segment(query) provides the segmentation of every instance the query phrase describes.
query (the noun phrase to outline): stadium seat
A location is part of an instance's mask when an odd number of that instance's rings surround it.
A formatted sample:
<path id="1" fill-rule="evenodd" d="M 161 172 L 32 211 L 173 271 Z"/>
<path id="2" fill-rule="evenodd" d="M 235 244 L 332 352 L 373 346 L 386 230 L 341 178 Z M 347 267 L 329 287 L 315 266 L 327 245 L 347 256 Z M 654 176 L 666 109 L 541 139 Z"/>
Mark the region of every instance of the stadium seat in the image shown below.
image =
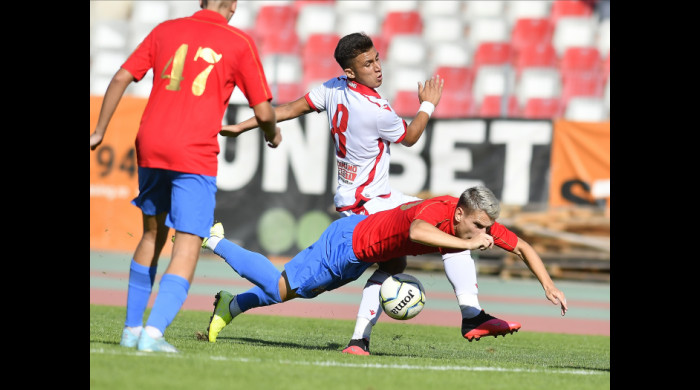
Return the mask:
<path id="1" fill-rule="evenodd" d="M 268 4 L 260 5 L 257 12 L 256 17 L 254 30 L 256 35 L 262 42 L 271 36 L 273 38 L 283 34 L 287 34 L 291 31 L 296 31 L 297 12 L 293 5 L 289 4 L 276 5 Z"/>
<path id="2" fill-rule="evenodd" d="M 434 69 L 433 74 L 438 74 L 445 82 L 443 90 L 443 97 L 446 92 L 466 91 L 470 95 L 471 95 L 473 80 L 473 73 L 471 68 L 464 66 L 461 67 L 457 66 L 440 66 Z"/>
<path id="3" fill-rule="evenodd" d="M 506 17 L 510 25 L 514 27 L 519 19 L 549 19 L 551 2 L 546 0 L 538 0 L 536 1 L 530 0 L 528 1 L 509 1 L 507 10 L 506 11 Z"/>
<path id="4" fill-rule="evenodd" d="M 552 44 L 556 50 L 559 57 L 562 57 L 566 49 L 570 47 L 588 47 L 595 46 L 595 38 L 597 30 L 596 21 L 588 17 L 565 17 L 560 19 L 554 27 L 552 39 Z"/>
<path id="5" fill-rule="evenodd" d="M 522 112 L 522 117 L 526 119 L 554 119 L 561 116 L 561 102 L 559 98 L 529 98 L 525 105 Z"/>
<path id="6" fill-rule="evenodd" d="M 422 34 L 423 30 L 422 17 L 418 11 L 393 11 L 387 13 L 381 26 L 381 36 L 389 43 L 393 37 L 398 34 Z"/>
<path id="7" fill-rule="evenodd" d="M 269 55 L 280 54 L 301 55 L 301 44 L 299 38 L 294 30 L 289 29 L 284 33 L 275 36 L 269 35 L 266 37 L 262 38 L 255 36 L 258 40 L 258 44 L 259 54 L 263 57 Z"/>
<path id="8" fill-rule="evenodd" d="M 388 64 L 384 67 L 383 73 L 384 78 L 381 95 L 391 102 L 398 91 L 405 90 L 412 91 L 417 94 L 418 88 L 418 82 L 425 83 L 426 80 L 429 79 L 430 75 L 424 66 L 399 66 Z"/>
<path id="9" fill-rule="evenodd" d="M 596 44 L 598 49 L 602 56 L 606 56 L 609 52 L 610 46 L 610 19 L 606 19 L 600 22 L 598 29 L 598 34 Z"/>
<path id="10" fill-rule="evenodd" d="M 545 44 L 551 44 L 553 32 L 553 26 L 547 18 L 521 18 L 516 21 L 512 30 L 510 43 L 516 55 L 523 51 L 527 47 Z"/>
<path id="11" fill-rule="evenodd" d="M 269 84 L 284 83 L 297 83 L 302 81 L 302 63 L 300 57 L 296 55 L 282 54 L 271 54 L 273 55 L 261 56 L 264 71 Z"/>
<path id="12" fill-rule="evenodd" d="M 417 90 L 399 90 L 395 92 L 393 99 L 391 99 L 391 106 L 398 115 L 405 118 L 413 118 L 416 114 L 420 106 Z"/>
<path id="13" fill-rule="evenodd" d="M 554 47 L 549 43 L 544 43 L 538 45 L 528 46 L 522 49 L 515 59 L 516 77 L 520 77 L 524 69 L 536 67 L 537 68 L 558 68 L 559 62 Z"/>
<path id="14" fill-rule="evenodd" d="M 374 14 L 374 10 L 376 6 L 376 1 L 370 0 L 335 0 L 335 6 L 337 15 L 345 15 L 349 12 L 359 12 L 369 14 Z"/>
<path id="15" fill-rule="evenodd" d="M 557 0 L 552 2 L 550 12 L 550 18 L 555 25 L 561 18 L 570 17 L 588 17 L 593 15 L 593 8 L 591 1 L 577 0 Z"/>
<path id="16" fill-rule="evenodd" d="M 519 106 L 524 107 L 527 101 L 532 98 L 559 98 L 561 95 L 562 84 L 560 74 L 558 70 L 553 68 L 548 69 L 544 68 L 531 68 L 524 69 L 516 85 L 516 94 Z"/>
<path id="17" fill-rule="evenodd" d="M 472 55 L 465 42 L 461 40 L 459 41 L 441 42 L 429 45 L 430 52 L 429 57 L 429 68 L 433 70 L 441 66 L 445 66 L 464 67 L 472 65 Z"/>
<path id="18" fill-rule="evenodd" d="M 334 6 L 331 4 L 321 4 L 317 5 L 312 3 L 312 4 L 298 8 L 295 31 L 301 42 L 305 42 L 310 35 L 316 33 L 334 33 L 336 28 L 336 15 Z"/>
<path id="19" fill-rule="evenodd" d="M 304 66 L 312 61 L 327 59 L 334 59 L 334 52 L 339 40 L 341 37 L 335 33 L 315 33 L 308 36 L 302 47 L 301 55 Z"/>
<path id="20" fill-rule="evenodd" d="M 498 95 L 485 95 L 482 102 L 479 106 L 478 113 L 480 117 L 519 117 L 519 109 L 517 99 L 513 96 L 508 96 L 506 103 L 506 112 L 502 114 L 502 96 Z"/>
<path id="21" fill-rule="evenodd" d="M 370 36 L 378 36 L 381 32 L 381 18 L 377 15 L 373 13 L 369 13 L 362 11 L 345 11 L 347 12 L 338 13 L 338 15 L 343 15 L 337 18 L 336 33 L 342 37 L 351 33 L 358 32 L 363 32 Z"/>
<path id="22" fill-rule="evenodd" d="M 314 85 L 318 83 L 322 83 L 332 78 L 344 75 L 343 71 L 333 57 L 322 59 L 304 64 L 302 78 L 302 84 L 305 90 L 309 90 Z"/>
<path id="23" fill-rule="evenodd" d="M 131 14 L 129 18 L 132 24 L 144 24 L 148 25 L 152 28 L 158 24 L 170 18 L 170 8 L 168 2 L 160 1 L 136 1 L 132 3 Z"/>
<path id="24" fill-rule="evenodd" d="M 123 20 L 105 20 L 95 25 L 90 37 L 90 45 L 96 50 L 132 50 L 137 47 L 134 45 L 127 45 L 127 39 L 129 35 L 129 26 L 127 21 Z"/>
<path id="25" fill-rule="evenodd" d="M 482 42 L 477 48 L 473 60 L 473 66 L 475 70 L 484 65 L 490 66 L 495 65 L 505 65 L 510 64 L 513 58 L 512 55 L 512 50 L 510 44 L 505 42 Z"/>
<path id="26" fill-rule="evenodd" d="M 602 69 L 603 77 L 607 80 L 609 80 L 610 72 L 610 53 L 608 50 L 608 53 L 603 62 Z"/>
<path id="27" fill-rule="evenodd" d="M 461 16 L 463 1 L 455 0 L 443 0 L 439 1 L 419 1 L 419 11 L 424 18 L 428 18 L 436 16 L 448 16 L 461 18 Z"/>
<path id="28" fill-rule="evenodd" d="M 493 17 L 489 18 L 483 18 L 474 20 L 470 23 L 467 38 L 470 47 L 477 48 L 483 42 L 510 42 L 510 35 L 507 21 L 502 17 Z"/>
<path id="29" fill-rule="evenodd" d="M 294 0 L 293 3 L 294 8 L 299 12 L 304 8 L 308 6 L 326 5 L 335 7 L 336 0 Z"/>
<path id="30" fill-rule="evenodd" d="M 485 96 L 492 95 L 501 96 L 507 94 L 509 95 L 513 93 L 515 84 L 514 71 L 506 67 L 498 66 L 483 66 L 474 72 L 474 81 L 472 87 L 472 95 L 475 99 L 475 103 L 480 106 Z"/>
<path id="31" fill-rule="evenodd" d="M 444 90 L 439 103 L 432 116 L 432 118 L 444 119 L 447 118 L 465 118 L 473 116 L 475 112 L 474 102 L 473 98 L 468 90 Z"/>
<path id="32" fill-rule="evenodd" d="M 570 99 L 577 97 L 588 97 L 603 98 L 604 86 L 605 86 L 602 72 L 578 72 L 569 74 L 564 78 L 562 80 L 562 91 L 561 96 L 563 105 L 567 105 Z"/>
<path id="33" fill-rule="evenodd" d="M 201 10 L 198 2 L 194 2 L 188 1 L 184 2 L 180 0 L 170 0 L 166 3 L 168 3 L 170 11 L 169 15 L 171 19 L 184 17 L 188 17 L 197 12 Z M 236 9 L 236 13 L 238 13 L 240 7 L 240 3 Z"/>
<path id="34" fill-rule="evenodd" d="M 298 99 L 304 95 L 306 91 L 303 87 L 302 83 L 277 83 L 275 84 L 270 84 L 273 96 L 272 104 L 277 105 L 290 102 Z"/>
<path id="35" fill-rule="evenodd" d="M 388 51 L 388 41 L 383 36 L 379 35 L 369 35 L 373 42 L 375 49 L 378 51 L 381 61 L 385 61 Z"/>
<path id="36" fill-rule="evenodd" d="M 593 47 L 580 47 L 570 47 L 566 49 L 560 63 L 560 69 L 564 78 L 565 77 L 572 72 L 600 72 L 602 63 L 600 54 L 597 48 Z"/>
<path id="37" fill-rule="evenodd" d="M 401 1 L 381 1 L 375 2 L 375 6 L 373 8 L 374 12 L 378 12 L 380 16 L 385 16 L 391 12 L 419 12 L 419 1 L 415 0 L 403 0 Z"/>
<path id="38" fill-rule="evenodd" d="M 591 122 L 599 122 L 608 120 L 604 99 L 600 97 L 574 97 L 567 103 L 564 114 L 564 119 L 572 121 Z"/>
<path id="39" fill-rule="evenodd" d="M 250 5 L 250 2 L 240 2 L 237 6 L 236 11 L 228 23 L 230 25 L 238 28 L 247 32 L 255 30 L 256 14 L 256 9 Z M 174 1 L 178 3 L 184 3 L 180 0 Z"/>
<path id="40" fill-rule="evenodd" d="M 464 3 L 462 11 L 462 17 L 465 21 L 472 22 L 479 19 L 487 18 L 502 17 L 504 14 L 506 7 L 506 2 L 502 0 L 471 0 Z"/>
<path id="41" fill-rule="evenodd" d="M 436 16 L 432 16 L 424 17 L 424 22 L 423 37 L 427 44 L 431 45 L 442 42 L 450 42 L 462 40 L 465 38 L 464 22 L 457 16 L 451 15 L 438 15 Z"/>
<path id="42" fill-rule="evenodd" d="M 393 37 L 389 43 L 386 58 L 392 65 L 407 66 L 416 66 L 425 65 L 428 59 L 428 49 L 421 35 L 417 34 L 398 34 Z"/>

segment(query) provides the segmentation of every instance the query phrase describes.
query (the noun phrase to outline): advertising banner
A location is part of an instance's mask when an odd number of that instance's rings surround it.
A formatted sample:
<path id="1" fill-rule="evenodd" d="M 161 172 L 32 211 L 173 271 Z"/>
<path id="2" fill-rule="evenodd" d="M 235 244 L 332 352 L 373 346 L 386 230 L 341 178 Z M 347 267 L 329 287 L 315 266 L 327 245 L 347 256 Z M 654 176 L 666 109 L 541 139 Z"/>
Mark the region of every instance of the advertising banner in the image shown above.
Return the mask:
<path id="1" fill-rule="evenodd" d="M 587 123 L 583 122 L 555 121 L 554 126 L 554 137 L 552 147 L 551 174 L 551 181 L 549 203 L 550 207 L 580 205 L 590 205 L 610 208 L 610 122 Z"/>
<path id="2" fill-rule="evenodd" d="M 331 221 L 339 218 L 333 203 L 338 168 L 334 156 L 335 150 L 325 113 L 311 113 L 299 118 L 279 123 L 284 140 L 276 150 L 267 147 L 259 130 L 255 129 L 235 138 L 219 137 L 220 147 L 215 219 L 223 223 L 227 237 L 248 249 L 268 255 L 291 256 L 316 240 Z M 478 184 L 487 185 L 505 205 L 547 204 L 549 193 L 549 166 L 551 158 L 552 122 L 547 120 L 470 119 L 432 119 L 418 143 L 409 148 L 399 144 L 392 144 L 389 149 L 392 163 L 390 181 L 393 188 L 404 193 L 424 197 L 446 195 L 459 196 L 466 188 Z M 121 117 L 121 110 L 126 110 L 123 100 L 102 146 L 91 153 L 91 248 L 101 250 L 120 250 L 133 251 L 141 234 L 140 211 L 128 202 L 137 194 L 137 180 L 134 159 L 134 175 L 120 168 L 131 152 L 140 114 L 130 121 Z M 244 105 L 229 105 L 223 124 L 239 122 L 253 116 L 253 110 Z M 100 102 L 91 102 L 91 130 L 96 122 Z M 111 152 L 102 152 L 100 148 L 110 148 Z"/>

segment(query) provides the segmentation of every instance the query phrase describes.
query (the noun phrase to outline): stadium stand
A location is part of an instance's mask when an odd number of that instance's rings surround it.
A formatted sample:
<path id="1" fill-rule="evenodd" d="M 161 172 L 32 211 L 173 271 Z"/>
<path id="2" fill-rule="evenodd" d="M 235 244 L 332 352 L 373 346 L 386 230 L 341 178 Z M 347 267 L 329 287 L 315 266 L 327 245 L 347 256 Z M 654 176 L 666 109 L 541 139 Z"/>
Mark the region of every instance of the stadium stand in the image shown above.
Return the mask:
<path id="1" fill-rule="evenodd" d="M 442 71 L 450 90 L 455 77 L 465 90 L 445 92 L 435 115 L 441 117 L 452 117 L 451 110 L 469 116 L 501 114 L 499 96 L 508 96 L 507 102 L 516 101 L 517 110 L 507 109 L 504 114 L 531 118 L 572 116 L 579 119 L 590 113 L 592 119 L 603 117 L 609 120 L 610 17 L 608 0 L 456 1 L 389 1 L 335 0 L 269 1 L 240 1 L 230 24 L 247 32 L 256 40 L 277 103 L 298 97 L 311 86 L 342 74 L 332 54 L 339 38 L 352 32 L 363 31 L 372 37 L 379 52 L 385 75 L 385 84 L 378 89 L 388 99 L 397 98 L 404 89 L 415 95 L 416 83 Z M 91 1 L 90 79 L 91 94 L 103 94 L 114 72 L 155 25 L 170 18 L 189 16 L 200 8 L 195 0 L 140 1 Z M 131 85 L 125 93 L 146 97 L 153 76 L 150 72 L 141 82 Z M 453 73 L 448 76 L 448 67 L 470 71 L 469 82 L 460 81 L 466 76 Z M 552 70 L 558 71 L 561 76 L 559 96 L 556 91 Z M 240 95 L 236 90 L 232 102 Z M 567 106 L 575 100 L 575 107 Z"/>
<path id="2" fill-rule="evenodd" d="M 483 98 L 478 110 L 478 115 L 481 117 L 519 117 L 519 110 L 517 100 L 514 96 L 509 96 L 504 100 L 502 95 L 488 95 Z M 506 107 L 503 107 L 504 103 Z"/>

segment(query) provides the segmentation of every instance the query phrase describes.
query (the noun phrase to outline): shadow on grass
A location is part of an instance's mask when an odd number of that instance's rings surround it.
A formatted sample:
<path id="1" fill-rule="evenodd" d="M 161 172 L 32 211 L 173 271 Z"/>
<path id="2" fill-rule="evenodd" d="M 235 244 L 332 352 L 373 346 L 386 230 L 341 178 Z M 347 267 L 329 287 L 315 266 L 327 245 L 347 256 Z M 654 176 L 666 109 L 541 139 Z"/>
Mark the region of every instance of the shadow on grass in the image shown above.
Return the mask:
<path id="1" fill-rule="evenodd" d="M 285 348 L 294 348 L 310 350 L 339 350 L 346 346 L 336 343 L 330 342 L 325 344 L 325 346 L 321 345 L 314 345 L 302 344 L 290 342 L 272 341 L 253 338 L 241 337 L 231 337 L 219 336 L 216 341 L 226 341 L 234 343 L 248 344 L 255 346 L 265 346 Z"/>

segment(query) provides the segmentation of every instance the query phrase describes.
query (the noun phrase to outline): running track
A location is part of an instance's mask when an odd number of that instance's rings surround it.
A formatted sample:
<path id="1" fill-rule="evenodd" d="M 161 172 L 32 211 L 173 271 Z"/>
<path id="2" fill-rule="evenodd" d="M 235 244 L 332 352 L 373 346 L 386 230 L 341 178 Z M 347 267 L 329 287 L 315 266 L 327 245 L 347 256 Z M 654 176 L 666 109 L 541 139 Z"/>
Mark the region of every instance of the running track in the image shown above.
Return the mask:
<path id="1" fill-rule="evenodd" d="M 506 281 L 493 277 L 479 276 L 479 297 L 481 305 L 488 313 L 504 319 L 521 322 L 521 331 L 610 336 L 610 283 L 590 283 L 554 280 L 558 287 L 566 294 L 569 307 L 568 313 L 562 318 L 559 308 L 547 300 L 541 287 L 535 279 L 519 279 Z M 297 299 L 282 304 L 250 310 L 247 314 L 258 314 L 355 320 L 363 285 L 374 268 L 370 268 L 363 277 L 336 290 L 325 293 L 312 300 Z M 122 306 L 126 303 L 130 254 L 90 251 L 90 304 Z M 188 297 L 183 306 L 183 310 L 197 310 L 211 312 L 214 294 L 222 288 L 235 294 L 245 291 L 253 285 L 239 276 L 224 262 L 214 255 L 202 254 Z M 442 272 L 429 273 L 408 271 L 420 279 L 426 289 L 427 304 L 421 314 L 409 321 L 419 324 L 460 327 L 461 318 L 451 286 Z M 168 262 L 161 259 L 158 276 L 154 285 L 155 292 L 161 275 Z M 384 315 L 378 321 L 395 321 Z M 156 294 L 152 294 L 149 307 L 153 304 Z M 275 263 L 280 269 L 283 263 Z"/>

